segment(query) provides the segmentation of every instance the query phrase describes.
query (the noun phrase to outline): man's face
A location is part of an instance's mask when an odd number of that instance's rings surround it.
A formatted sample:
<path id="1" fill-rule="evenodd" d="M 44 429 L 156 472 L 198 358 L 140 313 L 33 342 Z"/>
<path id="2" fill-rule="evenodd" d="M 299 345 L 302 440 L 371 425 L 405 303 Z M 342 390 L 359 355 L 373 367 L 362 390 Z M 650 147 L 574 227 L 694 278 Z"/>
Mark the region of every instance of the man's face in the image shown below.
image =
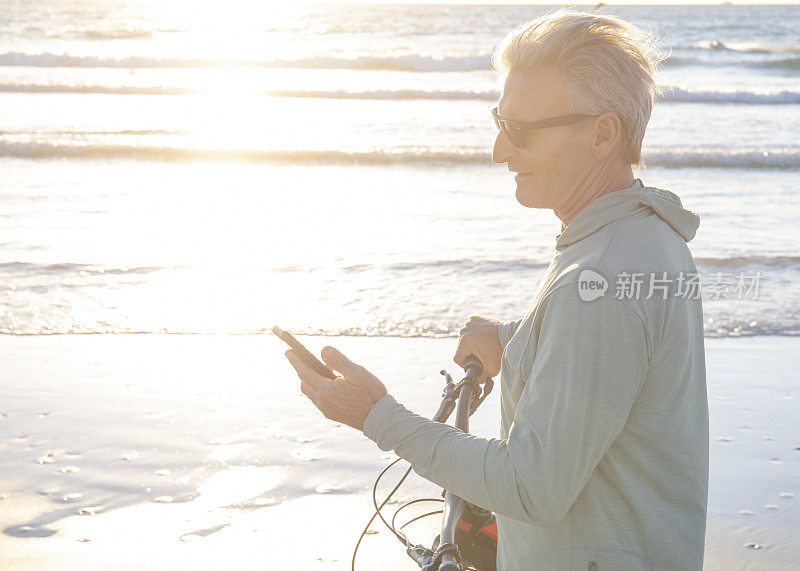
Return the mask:
<path id="1" fill-rule="evenodd" d="M 506 163 L 510 171 L 516 171 L 516 199 L 525 207 L 557 209 L 568 201 L 580 183 L 592 169 L 593 119 L 588 119 L 575 126 L 563 126 L 546 128 L 528 133 L 524 149 L 515 148 L 501 129 L 498 134 L 494 145 L 492 158 L 494 163 Z M 498 107 L 500 117 L 511 121 L 528 122 L 569 114 L 564 73 L 552 70 L 537 70 L 508 73 Z"/>

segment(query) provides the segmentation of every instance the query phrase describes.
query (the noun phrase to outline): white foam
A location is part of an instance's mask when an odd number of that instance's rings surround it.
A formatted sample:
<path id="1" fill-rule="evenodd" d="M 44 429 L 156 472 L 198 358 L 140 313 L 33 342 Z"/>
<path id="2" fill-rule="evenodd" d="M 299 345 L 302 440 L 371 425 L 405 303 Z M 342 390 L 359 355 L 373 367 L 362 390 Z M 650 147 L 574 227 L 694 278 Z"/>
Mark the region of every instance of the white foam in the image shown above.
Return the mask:
<path id="1" fill-rule="evenodd" d="M 0 55 L 0 65 L 9 66 L 105 68 L 165 68 L 228 67 L 305 68 L 314 69 L 355 69 L 409 71 L 469 71 L 490 69 L 490 57 L 489 53 L 469 56 L 440 56 L 415 54 L 399 55 L 374 55 L 349 58 L 337 57 L 314 57 L 284 60 L 232 59 L 220 59 L 129 56 L 116 58 L 91 55 L 73 55 L 66 53 L 45 53 L 5 52 Z"/>
<path id="2" fill-rule="evenodd" d="M 665 88 L 663 99 L 670 102 L 715 103 L 732 103 L 773 105 L 780 104 L 800 104 L 800 91 L 792 91 L 786 90 L 775 92 L 762 92 L 745 90 L 731 91 L 703 90 L 695 90 L 687 89 L 676 86 L 670 86 Z"/>

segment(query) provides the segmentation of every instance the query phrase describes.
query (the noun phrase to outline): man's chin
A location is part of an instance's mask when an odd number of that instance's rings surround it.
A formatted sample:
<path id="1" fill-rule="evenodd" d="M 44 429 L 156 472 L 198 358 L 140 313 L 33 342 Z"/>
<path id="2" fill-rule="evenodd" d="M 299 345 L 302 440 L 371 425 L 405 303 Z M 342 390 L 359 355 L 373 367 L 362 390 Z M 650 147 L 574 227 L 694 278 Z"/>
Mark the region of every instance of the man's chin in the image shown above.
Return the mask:
<path id="1" fill-rule="evenodd" d="M 547 207 L 540 194 L 533 190 L 524 188 L 517 184 L 516 195 L 517 201 L 523 206 L 530 208 L 545 208 Z"/>

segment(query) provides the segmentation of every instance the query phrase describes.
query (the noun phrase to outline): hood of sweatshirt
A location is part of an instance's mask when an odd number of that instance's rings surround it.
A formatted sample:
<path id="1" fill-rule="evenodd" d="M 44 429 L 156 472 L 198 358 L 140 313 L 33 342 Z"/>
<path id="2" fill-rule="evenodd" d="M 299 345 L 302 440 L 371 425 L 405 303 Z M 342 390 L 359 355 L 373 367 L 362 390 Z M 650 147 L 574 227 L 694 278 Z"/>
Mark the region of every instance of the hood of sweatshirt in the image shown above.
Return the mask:
<path id="1" fill-rule="evenodd" d="M 700 222 L 699 215 L 682 207 L 680 198 L 670 191 L 644 186 L 641 180 L 637 178 L 631 187 L 611 192 L 597 198 L 584 207 L 557 237 L 556 248 L 559 250 L 581 240 L 616 220 L 626 218 L 644 212 L 653 212 L 666 222 L 688 242 L 694 238 Z"/>

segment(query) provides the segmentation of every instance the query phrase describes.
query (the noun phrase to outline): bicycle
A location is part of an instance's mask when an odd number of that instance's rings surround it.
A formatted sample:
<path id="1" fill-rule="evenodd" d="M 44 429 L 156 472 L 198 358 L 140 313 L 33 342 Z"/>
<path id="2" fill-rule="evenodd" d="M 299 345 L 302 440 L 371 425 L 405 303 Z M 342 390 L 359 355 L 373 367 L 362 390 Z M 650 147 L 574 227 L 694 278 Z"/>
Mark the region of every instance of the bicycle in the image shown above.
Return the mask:
<path id="1" fill-rule="evenodd" d="M 423 571 L 496 571 L 497 530 L 494 513 L 469 503 L 449 491 L 444 490 L 444 499 L 432 498 L 420 498 L 405 503 L 396 510 L 389 524 L 381 512 L 411 472 L 411 466 L 379 506 L 377 500 L 377 488 L 380 481 L 390 468 L 403 459 L 398 457 L 380 472 L 373 485 L 372 496 L 375 512 L 365 526 L 355 546 L 351 563 L 351 571 L 355 571 L 355 562 L 359 546 L 377 516 L 406 549 L 406 553 L 416 562 Z M 432 420 L 444 423 L 456 409 L 455 426 L 466 433 L 469 428 L 469 418 L 493 389 L 494 383 L 492 379 L 486 379 L 482 388 L 478 380 L 483 368 L 479 360 L 470 355 L 464 367 L 465 377 L 458 383 L 454 383 L 452 377 L 444 370 L 440 371 L 446 382 L 441 403 Z M 434 540 L 431 548 L 411 544 L 402 529 L 415 521 L 442 513 L 442 531 Z M 415 517 L 398 528 L 395 527 L 398 514 L 409 506 L 424 502 L 443 502 L 443 508 Z"/>

